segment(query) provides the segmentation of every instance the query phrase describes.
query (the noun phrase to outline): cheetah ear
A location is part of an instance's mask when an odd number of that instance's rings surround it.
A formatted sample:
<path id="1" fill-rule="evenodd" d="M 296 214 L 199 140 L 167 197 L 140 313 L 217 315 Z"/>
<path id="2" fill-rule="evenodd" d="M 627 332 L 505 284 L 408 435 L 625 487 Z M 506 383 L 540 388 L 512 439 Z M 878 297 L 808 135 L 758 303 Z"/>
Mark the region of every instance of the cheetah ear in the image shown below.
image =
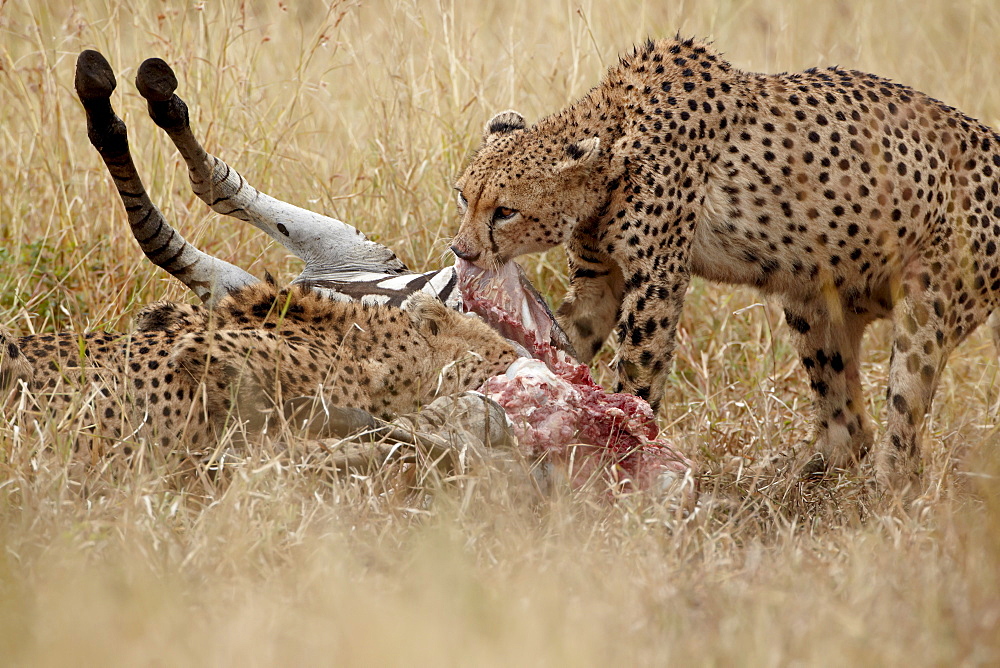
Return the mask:
<path id="1" fill-rule="evenodd" d="M 497 114 L 489 121 L 484 129 L 484 142 L 489 143 L 496 139 L 515 131 L 525 129 L 526 125 L 525 121 L 522 115 L 513 110 L 507 110 Z"/>
<path id="2" fill-rule="evenodd" d="M 580 140 L 570 144 L 565 148 L 566 158 L 556 164 L 555 171 L 561 173 L 591 165 L 600 154 L 600 138 L 595 136 Z"/>

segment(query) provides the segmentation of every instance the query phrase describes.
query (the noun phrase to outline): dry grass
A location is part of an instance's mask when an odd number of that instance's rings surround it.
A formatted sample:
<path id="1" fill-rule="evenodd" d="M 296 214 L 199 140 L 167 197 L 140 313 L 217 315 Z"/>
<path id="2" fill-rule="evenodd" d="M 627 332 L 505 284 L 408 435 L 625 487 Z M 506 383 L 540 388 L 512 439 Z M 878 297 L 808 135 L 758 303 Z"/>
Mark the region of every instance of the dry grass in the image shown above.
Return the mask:
<path id="1" fill-rule="evenodd" d="M 690 299 L 662 422 L 669 437 L 705 467 L 702 507 L 687 519 L 641 497 L 608 504 L 601 494 L 564 492 L 538 501 L 489 470 L 438 486 L 430 496 L 399 491 L 388 477 L 331 480 L 259 461 L 238 467 L 224 480 L 201 477 L 178 485 L 155 460 L 138 469 L 81 468 L 66 455 L 71 436 L 54 421 L 31 434 L 0 426 L 0 656 L 5 664 L 600 664 L 996 664 L 1000 659 L 1000 382 L 995 352 L 980 332 L 956 352 L 928 426 L 927 495 L 907 512 L 890 503 L 873 506 L 862 474 L 807 486 L 754 486 L 741 467 L 804 437 L 808 415 L 807 386 L 785 340 L 780 312 L 753 294 L 701 283 Z M 294 276 L 297 264 L 251 229 L 211 215 L 188 191 L 178 157 L 149 120 L 130 80 L 143 58 L 160 55 L 176 67 L 198 134 L 266 192 L 350 221 L 397 250 L 413 268 L 438 267 L 455 221 L 450 186 L 493 110 L 514 106 L 532 118 L 557 109 L 592 86 L 617 53 L 649 35 L 688 34 L 711 37 L 740 68 L 773 71 L 836 63 L 901 79 L 1000 127 L 998 15 L 990 3 L 916 0 L 861 3 L 735 2 L 338 2 L 162 3 L 0 0 L 0 324 L 19 332 L 126 325 L 137 306 L 163 297 L 186 298 L 180 287 L 149 267 L 129 237 L 117 196 L 86 136 L 82 111 L 71 92 L 74 60 L 83 47 L 102 50 L 120 75 L 115 105 L 129 124 L 137 161 L 155 200 L 196 245 L 258 273 Z M 876 326 L 867 340 L 869 411 L 880 416 L 887 357 L 886 330 Z M 525 262 L 537 284 L 555 301 L 566 287 L 562 258 L 557 251 Z"/>

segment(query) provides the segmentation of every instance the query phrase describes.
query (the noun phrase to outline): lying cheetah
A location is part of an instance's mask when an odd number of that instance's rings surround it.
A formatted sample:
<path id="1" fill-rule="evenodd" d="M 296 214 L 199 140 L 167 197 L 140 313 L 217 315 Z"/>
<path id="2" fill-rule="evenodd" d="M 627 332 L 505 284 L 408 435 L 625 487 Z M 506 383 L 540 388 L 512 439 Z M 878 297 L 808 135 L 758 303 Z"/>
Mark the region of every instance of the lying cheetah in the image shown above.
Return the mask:
<path id="1" fill-rule="evenodd" d="M 517 348 L 483 321 L 451 309 L 440 299 L 416 289 L 399 291 L 395 304 L 342 301 L 343 295 L 296 285 L 284 290 L 195 249 L 169 226 L 148 196 L 132 162 L 124 124 L 111 109 L 110 96 L 117 82 L 102 55 L 92 51 L 80 55 L 75 86 L 87 113 L 89 137 L 104 160 L 124 202 L 133 232 L 150 259 L 169 270 L 205 301 L 206 306 L 160 303 L 141 311 L 134 332 L 38 335 L 15 338 L 0 329 L 0 404 L 13 389 L 31 409 L 74 414 L 79 426 L 93 437 L 77 439 L 76 446 L 96 459 L 118 452 L 128 456 L 139 441 L 186 453 L 210 452 L 228 431 L 253 440 L 282 424 L 304 427 L 310 438 L 336 437 L 354 426 L 372 426 L 371 416 L 387 420 L 413 412 L 440 397 L 478 388 L 489 378 L 502 373 L 520 356 Z M 337 221 L 328 221 L 326 241 L 341 241 L 341 263 L 354 270 L 361 261 L 381 270 L 402 273 L 406 268 L 384 247 L 368 242 L 357 230 Z M 316 233 L 300 225 L 296 234 Z M 329 259 L 319 248 L 312 257 Z"/>
<path id="2" fill-rule="evenodd" d="M 228 429 L 237 428 L 250 440 L 287 418 L 296 418 L 305 398 L 319 406 L 348 407 L 388 420 L 428 405 L 435 397 L 477 388 L 489 378 L 503 372 L 518 356 L 513 346 L 482 321 L 462 315 L 429 296 L 416 293 L 401 308 L 338 302 L 299 286 L 283 291 L 264 281 L 230 293 L 213 308 L 163 302 L 141 311 L 134 332 L 37 335 L 5 340 L 9 379 L 25 379 L 32 398 L 48 411 L 60 411 L 81 400 L 86 407 L 80 423 L 93 434 L 96 447 L 87 447 L 94 459 L 113 453 L 116 446 L 127 456 L 140 438 L 168 450 L 210 451 Z M 314 431 L 308 435 L 318 439 L 335 435 Z"/>
<path id="3" fill-rule="evenodd" d="M 874 75 L 835 68 L 774 75 L 739 72 L 707 45 L 690 40 L 649 41 L 611 68 L 601 83 L 575 104 L 528 127 L 517 112 L 501 112 L 487 124 L 483 144 L 457 182 L 461 226 L 451 246 L 456 255 L 483 266 L 566 243 L 571 287 L 558 315 L 576 350 L 588 360 L 616 326 L 619 387 L 658 403 L 674 352 L 676 328 L 691 275 L 755 287 L 779 298 L 816 398 L 815 435 L 817 455 L 805 469 L 848 466 L 865 455 L 873 441 L 860 384 L 861 339 L 866 326 L 877 318 L 892 317 L 894 345 L 889 374 L 887 430 L 875 453 L 878 481 L 899 489 L 919 479 L 921 426 L 949 353 L 1000 305 L 1000 138 L 990 128 L 926 95 Z"/>

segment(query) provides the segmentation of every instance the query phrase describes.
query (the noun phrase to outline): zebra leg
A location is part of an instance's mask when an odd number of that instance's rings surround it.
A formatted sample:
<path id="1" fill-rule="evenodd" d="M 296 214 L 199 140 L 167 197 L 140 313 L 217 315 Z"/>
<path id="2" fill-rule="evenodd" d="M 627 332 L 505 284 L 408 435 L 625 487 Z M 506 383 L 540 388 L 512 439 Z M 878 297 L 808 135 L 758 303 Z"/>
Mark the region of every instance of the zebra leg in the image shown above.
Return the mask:
<path id="1" fill-rule="evenodd" d="M 98 51 L 86 50 L 78 57 L 75 78 L 75 88 L 86 112 L 89 139 L 101 156 L 115 184 L 124 205 L 131 230 L 145 255 L 154 263 L 181 281 L 203 301 L 212 305 L 231 291 L 245 285 L 258 282 L 256 278 L 238 267 L 208 255 L 195 248 L 170 226 L 152 203 L 137 172 L 130 153 L 125 123 L 115 114 L 110 102 L 110 97 L 117 84 L 109 62 Z"/>
<path id="2" fill-rule="evenodd" d="M 238 173 L 217 157 L 207 153 L 194 136 L 190 126 L 187 105 L 175 94 L 177 79 L 170 67 L 162 59 L 154 58 L 143 62 L 137 73 L 136 84 L 141 95 L 147 100 L 149 113 L 154 122 L 168 134 L 188 166 L 192 187 L 196 195 L 217 212 L 251 223 L 269 235 L 306 263 L 306 267 L 297 282 L 305 282 L 358 273 L 374 273 L 389 276 L 409 273 L 406 267 L 389 248 L 371 241 L 356 228 L 340 221 L 278 200 L 255 189 Z"/>
<path id="3" fill-rule="evenodd" d="M 332 457 L 331 461 L 340 469 L 356 470 L 376 467 L 390 460 L 410 461 L 423 460 L 449 471 L 461 470 L 468 459 L 495 459 L 505 457 L 517 442 L 504 410 L 495 402 L 475 391 L 439 397 L 417 412 L 400 416 L 388 423 L 356 409 L 322 404 L 321 400 L 305 397 L 287 401 L 284 405 L 285 417 L 291 427 Z"/>

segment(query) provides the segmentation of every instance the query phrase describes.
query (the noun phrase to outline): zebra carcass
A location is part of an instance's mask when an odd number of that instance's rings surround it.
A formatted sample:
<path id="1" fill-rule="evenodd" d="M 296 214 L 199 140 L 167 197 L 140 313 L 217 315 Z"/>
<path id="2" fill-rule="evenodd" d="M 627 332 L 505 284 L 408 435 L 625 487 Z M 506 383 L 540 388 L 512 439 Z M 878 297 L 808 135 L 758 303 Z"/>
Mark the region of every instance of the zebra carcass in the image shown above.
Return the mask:
<path id="1" fill-rule="evenodd" d="M 151 58 L 140 66 L 135 82 L 154 122 L 166 132 L 186 162 L 193 192 L 216 212 L 252 223 L 305 262 L 301 273 L 294 281 L 333 299 L 400 306 L 416 291 L 431 295 L 448 306 L 482 318 L 519 347 L 523 357 L 504 374 L 488 381 L 477 392 L 441 399 L 420 414 L 385 423 L 345 406 L 316 406 L 301 400 L 289 408 L 291 414 L 313 424 L 317 419 L 341 436 L 355 437 L 360 433 L 384 436 L 380 448 L 366 450 L 379 458 L 401 451 L 394 443 L 417 449 L 488 449 L 491 444 L 515 441 L 522 454 L 543 464 L 538 470 L 550 470 L 555 462 L 572 462 L 572 479 L 579 480 L 601 476 L 645 488 L 692 484 L 691 463 L 660 439 L 651 408 L 640 397 L 607 393 L 594 382 L 587 367 L 579 363 L 546 304 L 517 265 L 512 262 L 494 271 L 481 270 L 463 261 L 431 272 L 412 273 L 389 248 L 368 239 L 361 231 L 341 221 L 283 202 L 259 191 L 222 160 L 206 152 L 192 132 L 186 104 L 176 95 L 177 79 L 167 63 Z M 76 87 L 87 114 L 89 138 L 110 170 L 124 205 L 131 230 L 148 259 L 187 285 L 205 304 L 213 305 L 232 291 L 259 280 L 246 271 L 194 248 L 167 222 L 148 197 L 129 154 L 125 126 L 111 108 L 109 97 L 116 84 L 110 65 L 97 51 L 84 51 L 77 63 Z"/>

